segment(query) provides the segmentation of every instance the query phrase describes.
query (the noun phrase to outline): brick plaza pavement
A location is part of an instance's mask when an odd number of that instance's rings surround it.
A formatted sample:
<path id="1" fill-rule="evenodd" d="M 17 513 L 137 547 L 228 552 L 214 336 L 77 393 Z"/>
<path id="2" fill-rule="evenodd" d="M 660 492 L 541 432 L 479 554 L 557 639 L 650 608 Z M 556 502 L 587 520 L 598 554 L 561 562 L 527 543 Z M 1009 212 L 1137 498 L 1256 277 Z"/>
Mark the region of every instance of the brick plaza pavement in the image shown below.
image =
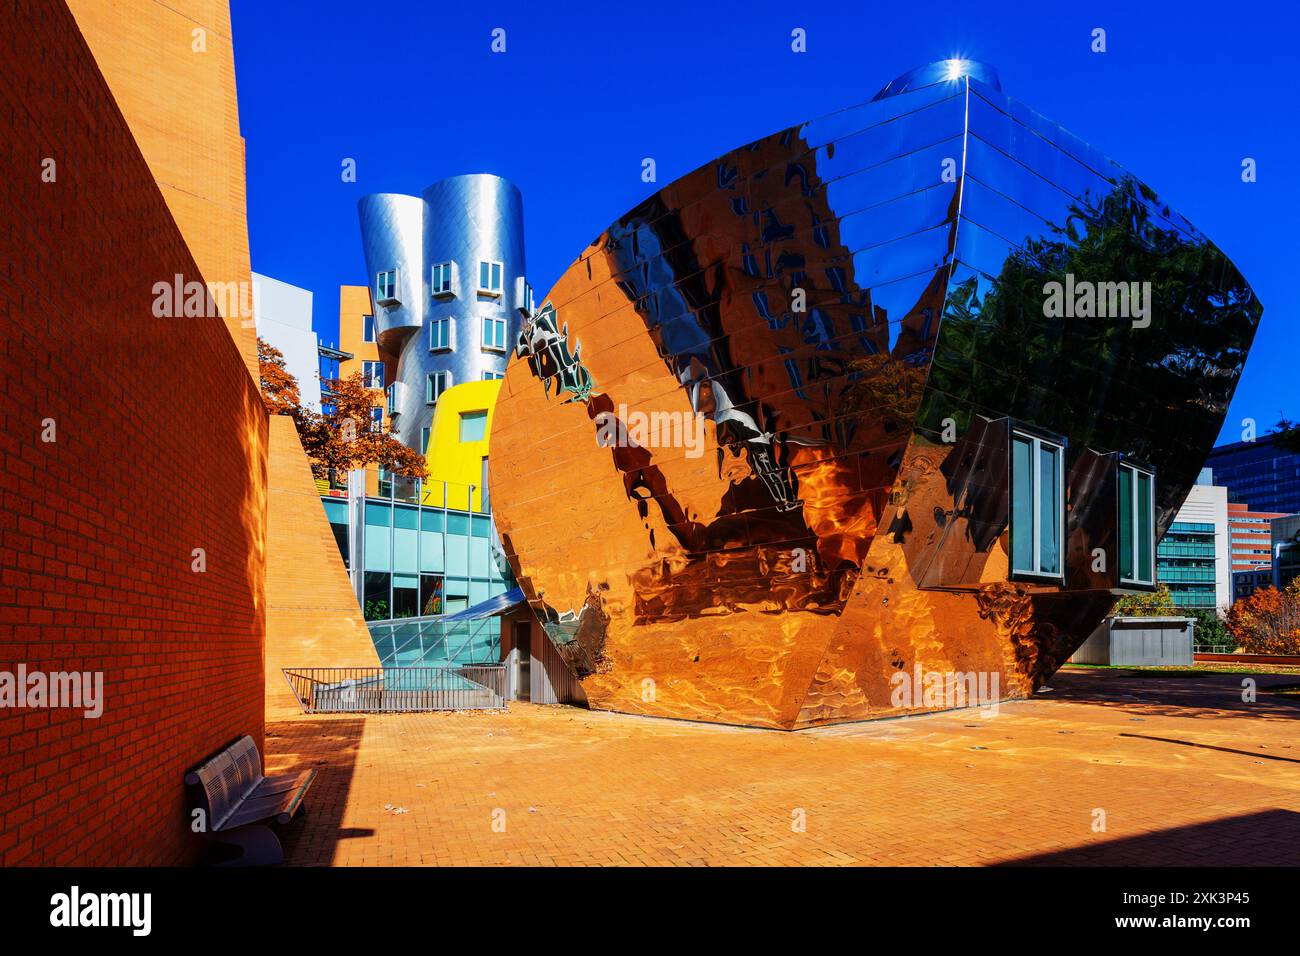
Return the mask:
<path id="1" fill-rule="evenodd" d="M 290 826 L 285 844 L 290 865 L 613 865 L 617 866 L 1102 864 L 1107 865 L 1300 864 L 1300 696 L 1267 692 L 1270 686 L 1300 683 L 1298 674 L 1260 677 L 1257 703 L 1242 703 L 1239 675 L 1128 676 L 1112 671 L 1069 669 L 1053 678 L 1053 690 L 1031 700 L 1000 705 L 997 715 L 985 719 L 973 710 L 791 733 L 743 729 L 516 703 L 503 713 L 307 716 L 279 709 L 267 716 L 268 772 L 315 765 L 321 773 L 308 798 L 309 814 Z M 1093 829 L 1103 812 L 1105 832 Z"/>

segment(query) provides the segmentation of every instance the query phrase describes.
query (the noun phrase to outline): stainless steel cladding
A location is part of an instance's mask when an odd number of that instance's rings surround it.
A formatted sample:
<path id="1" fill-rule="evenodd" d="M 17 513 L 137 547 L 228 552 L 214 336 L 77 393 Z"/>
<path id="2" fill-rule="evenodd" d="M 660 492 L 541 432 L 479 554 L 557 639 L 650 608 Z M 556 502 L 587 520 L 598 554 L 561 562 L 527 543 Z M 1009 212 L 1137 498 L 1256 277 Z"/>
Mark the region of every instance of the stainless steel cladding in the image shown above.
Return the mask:
<path id="1" fill-rule="evenodd" d="M 380 346 L 399 357 L 392 385 L 393 428 L 405 445 L 419 449 L 423 429 L 431 427 L 438 390 L 457 384 L 503 375 L 524 312 L 531 310 L 531 289 L 526 278 L 522 195 L 516 186 L 500 177 L 483 173 L 449 177 L 426 188 L 420 198 L 397 194 L 372 194 L 358 202 L 361 232 Z"/>

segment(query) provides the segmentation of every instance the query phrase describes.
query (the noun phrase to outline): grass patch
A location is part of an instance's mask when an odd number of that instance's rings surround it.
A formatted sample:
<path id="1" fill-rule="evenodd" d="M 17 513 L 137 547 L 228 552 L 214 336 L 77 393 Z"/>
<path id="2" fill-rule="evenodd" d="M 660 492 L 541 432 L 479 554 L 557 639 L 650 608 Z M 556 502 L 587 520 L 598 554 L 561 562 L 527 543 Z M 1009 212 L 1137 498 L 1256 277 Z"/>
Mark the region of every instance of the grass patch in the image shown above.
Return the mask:
<path id="1" fill-rule="evenodd" d="M 1300 674 L 1300 667 L 1289 665 L 1214 663 L 1216 664 L 1195 664 L 1191 666 L 1147 667 L 1137 667 L 1129 665 L 1103 665 L 1068 663 L 1061 669 L 1102 670 L 1123 677 L 1175 677 L 1192 678 L 1212 676 L 1259 675 L 1270 675 L 1274 674 L 1293 675 Z"/>

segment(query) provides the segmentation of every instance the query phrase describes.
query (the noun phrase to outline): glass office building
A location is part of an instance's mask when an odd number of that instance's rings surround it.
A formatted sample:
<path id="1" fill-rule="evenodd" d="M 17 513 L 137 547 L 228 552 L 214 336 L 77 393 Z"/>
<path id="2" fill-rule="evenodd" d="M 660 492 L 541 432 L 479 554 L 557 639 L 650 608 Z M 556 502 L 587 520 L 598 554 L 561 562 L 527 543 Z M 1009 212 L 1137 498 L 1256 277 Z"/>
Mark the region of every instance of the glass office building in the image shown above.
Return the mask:
<path id="1" fill-rule="evenodd" d="M 1157 579 L 1168 587 L 1178 609 L 1198 608 L 1213 611 L 1217 606 L 1216 528 L 1213 523 L 1175 521 L 1157 547 Z"/>
<path id="2" fill-rule="evenodd" d="M 444 624 L 443 619 L 505 592 L 512 584 L 508 565 L 498 557 L 490 512 L 458 509 L 449 504 L 471 500 L 465 489 L 450 488 L 446 483 L 380 476 L 377 495 L 365 495 L 362 473 L 355 473 L 349 497 L 325 496 L 323 505 L 383 664 L 492 663 L 499 659 L 499 625 L 495 619 Z"/>
<path id="3" fill-rule="evenodd" d="M 1278 447 L 1273 434 L 1266 434 L 1251 442 L 1239 442 L 1214 448 L 1205 462 L 1213 470 L 1216 482 L 1229 488 L 1230 501 L 1247 504 L 1251 511 L 1292 514 L 1300 512 L 1300 452 Z"/>

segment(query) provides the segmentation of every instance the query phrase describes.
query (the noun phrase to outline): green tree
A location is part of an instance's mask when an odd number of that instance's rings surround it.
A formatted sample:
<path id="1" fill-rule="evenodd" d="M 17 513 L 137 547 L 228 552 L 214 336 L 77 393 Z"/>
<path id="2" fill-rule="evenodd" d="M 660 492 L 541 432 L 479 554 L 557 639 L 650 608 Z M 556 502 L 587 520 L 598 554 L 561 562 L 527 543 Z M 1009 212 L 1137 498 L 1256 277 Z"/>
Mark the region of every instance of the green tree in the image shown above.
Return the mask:
<path id="1" fill-rule="evenodd" d="M 1300 452 L 1300 426 L 1283 415 L 1274 427 L 1274 447 L 1293 452 Z"/>
<path id="2" fill-rule="evenodd" d="M 1174 601 L 1167 585 L 1159 584 L 1155 591 L 1124 595 L 1117 603 L 1113 612 L 1115 616 L 1143 617 L 1182 616 Z"/>
<path id="3" fill-rule="evenodd" d="M 1064 225 L 1023 239 L 1005 260 L 995 281 L 974 274 L 955 282 L 949 292 L 920 425 L 938 432 L 942 418 L 953 414 L 964 431 L 969 408 L 996 408 L 1093 447 L 1123 450 L 1138 457 L 1168 463 L 1159 486 L 1170 495 L 1158 505 L 1168 511 L 1204 462 L 1188 450 L 1189 443 L 1212 442 L 1232 396 L 1263 307 L 1232 263 L 1209 241 L 1173 227 L 1154 192 L 1131 177 L 1123 177 L 1109 193 L 1073 202 Z M 1150 283 L 1149 326 L 1114 318 L 1046 318 L 1045 295 L 1047 283 L 1066 284 L 1068 276 L 1097 288 L 1110 282 Z M 1159 408 L 1159 420 L 1178 423 L 1178 428 L 1135 425 L 1136 409 Z M 944 394 L 964 398 L 958 404 Z"/>
<path id="4" fill-rule="evenodd" d="M 1194 643 L 1198 646 L 1208 646 L 1221 653 L 1231 652 L 1237 645 L 1235 638 L 1231 635 L 1225 622 L 1213 611 L 1198 608 L 1186 610 L 1186 616 L 1195 619 Z"/>

